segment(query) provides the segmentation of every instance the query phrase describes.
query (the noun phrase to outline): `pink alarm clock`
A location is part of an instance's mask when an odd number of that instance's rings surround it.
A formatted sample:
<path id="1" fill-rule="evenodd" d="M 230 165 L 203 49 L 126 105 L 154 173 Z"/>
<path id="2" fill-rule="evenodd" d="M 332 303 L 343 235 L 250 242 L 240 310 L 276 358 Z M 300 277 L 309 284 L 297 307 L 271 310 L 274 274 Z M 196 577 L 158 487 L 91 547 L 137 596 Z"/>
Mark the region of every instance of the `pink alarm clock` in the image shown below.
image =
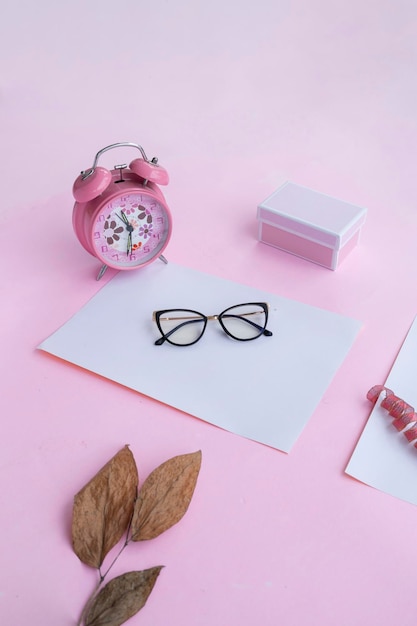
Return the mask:
<path id="1" fill-rule="evenodd" d="M 163 253 L 170 239 L 172 228 L 172 216 L 159 186 L 169 184 L 168 172 L 158 164 L 157 157 L 149 160 L 141 146 L 135 143 L 123 142 L 110 145 L 102 149 L 97 153 L 91 168 L 81 172 L 73 186 L 73 195 L 76 200 L 73 211 L 73 228 L 82 246 L 103 263 L 96 280 L 100 279 L 107 267 L 123 270 L 131 270 L 143 267 L 158 258 L 167 263 Z M 99 158 L 104 152 L 119 147 L 132 147 L 140 151 L 141 157 L 133 160 L 129 165 L 123 164 L 115 165 L 113 171 L 97 165 Z"/>

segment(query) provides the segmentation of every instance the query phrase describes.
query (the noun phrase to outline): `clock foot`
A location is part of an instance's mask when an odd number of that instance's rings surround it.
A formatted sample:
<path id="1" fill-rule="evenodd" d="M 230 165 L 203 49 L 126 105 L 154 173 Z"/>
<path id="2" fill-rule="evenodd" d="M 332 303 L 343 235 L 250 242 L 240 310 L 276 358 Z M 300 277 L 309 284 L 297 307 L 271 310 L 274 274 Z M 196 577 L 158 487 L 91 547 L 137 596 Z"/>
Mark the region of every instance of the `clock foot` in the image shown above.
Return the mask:
<path id="1" fill-rule="evenodd" d="M 96 278 L 97 281 L 100 280 L 103 275 L 107 269 L 108 266 L 105 264 L 104 263 L 101 267 L 99 272 Z"/>
<path id="2" fill-rule="evenodd" d="M 161 254 L 158 258 L 166 264 L 168 264 L 168 260 Z"/>

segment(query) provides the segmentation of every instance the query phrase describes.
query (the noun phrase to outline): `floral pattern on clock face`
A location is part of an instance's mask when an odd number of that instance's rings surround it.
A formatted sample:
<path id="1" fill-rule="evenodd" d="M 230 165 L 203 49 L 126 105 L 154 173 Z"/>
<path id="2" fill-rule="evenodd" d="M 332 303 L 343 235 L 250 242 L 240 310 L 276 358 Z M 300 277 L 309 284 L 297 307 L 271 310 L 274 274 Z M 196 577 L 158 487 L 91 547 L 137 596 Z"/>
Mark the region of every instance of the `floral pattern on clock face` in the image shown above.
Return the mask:
<path id="1" fill-rule="evenodd" d="M 134 192 L 125 195 L 121 195 L 104 205 L 95 219 L 92 232 L 94 245 L 99 258 L 105 263 L 122 267 L 137 266 L 142 264 L 159 255 L 167 239 L 169 232 L 169 221 L 165 208 L 152 196 L 145 193 Z"/>

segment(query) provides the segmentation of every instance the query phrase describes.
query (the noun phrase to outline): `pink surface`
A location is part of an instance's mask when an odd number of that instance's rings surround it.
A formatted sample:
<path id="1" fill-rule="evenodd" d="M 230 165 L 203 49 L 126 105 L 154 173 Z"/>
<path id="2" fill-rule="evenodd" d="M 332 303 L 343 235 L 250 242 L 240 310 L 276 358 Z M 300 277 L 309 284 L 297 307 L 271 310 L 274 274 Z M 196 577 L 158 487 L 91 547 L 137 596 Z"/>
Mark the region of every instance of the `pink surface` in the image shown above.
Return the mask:
<path id="1" fill-rule="evenodd" d="M 417 63 L 417 6 L 407 0 L 332 2 L 328 0 L 243 3 L 127 2 L 117 8 L 110 2 L 30 3 L 7 4 L 1 26 L 1 155 L 3 176 L 0 233 L 3 258 L 1 346 L 2 400 L 0 621 L 5 624 L 74 625 L 96 578 L 71 552 L 69 533 L 73 495 L 111 455 L 128 442 L 137 460 L 141 479 L 168 457 L 201 449 L 204 458 L 195 496 L 184 519 L 161 537 L 127 551 L 114 573 L 165 564 L 148 604 L 131 624 L 198 626 L 305 625 L 414 624 L 416 508 L 347 477 L 343 472 L 371 410 L 365 394 L 372 385 L 383 383 L 416 312 L 417 225 L 415 167 L 417 161 L 415 68 Z M 101 147 L 117 141 L 139 142 L 167 168 L 171 182 L 163 192 L 173 213 L 174 231 L 165 255 L 173 261 L 363 320 L 363 331 L 289 456 L 230 434 L 35 350 L 36 345 L 63 323 L 101 287 L 93 280 L 99 265 L 77 242 L 71 226 L 73 180 Z M 359 245 L 334 272 L 257 242 L 256 206 L 287 179 L 369 209 Z M 122 350 L 110 332 L 103 340 Z"/>

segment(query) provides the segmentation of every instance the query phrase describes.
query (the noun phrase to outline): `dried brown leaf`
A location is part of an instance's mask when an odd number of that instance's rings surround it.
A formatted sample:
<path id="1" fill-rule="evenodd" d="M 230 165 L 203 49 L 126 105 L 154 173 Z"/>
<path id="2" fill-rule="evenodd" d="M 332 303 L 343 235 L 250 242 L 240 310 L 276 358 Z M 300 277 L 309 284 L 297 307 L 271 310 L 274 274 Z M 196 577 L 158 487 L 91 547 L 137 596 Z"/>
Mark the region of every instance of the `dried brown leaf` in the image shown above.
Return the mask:
<path id="1" fill-rule="evenodd" d="M 177 456 L 167 461 L 154 470 L 145 481 L 136 500 L 131 528 L 133 541 L 140 541 L 154 538 L 178 522 L 186 512 L 194 492 L 195 487 L 201 464 L 201 450 L 194 453 Z"/>
<path id="2" fill-rule="evenodd" d="M 99 593 L 96 597 L 86 617 L 85 626 L 119 626 L 143 608 L 152 590 L 162 568 L 162 565 L 141 571 L 134 571 L 126 573 L 111 580 Z"/>
<path id="3" fill-rule="evenodd" d="M 72 539 L 74 551 L 82 562 L 95 568 L 99 568 L 108 552 L 117 544 L 126 530 L 132 517 L 138 482 L 138 474 L 135 460 L 129 448 L 125 446 L 77 493 L 74 499 L 72 526 Z"/>

